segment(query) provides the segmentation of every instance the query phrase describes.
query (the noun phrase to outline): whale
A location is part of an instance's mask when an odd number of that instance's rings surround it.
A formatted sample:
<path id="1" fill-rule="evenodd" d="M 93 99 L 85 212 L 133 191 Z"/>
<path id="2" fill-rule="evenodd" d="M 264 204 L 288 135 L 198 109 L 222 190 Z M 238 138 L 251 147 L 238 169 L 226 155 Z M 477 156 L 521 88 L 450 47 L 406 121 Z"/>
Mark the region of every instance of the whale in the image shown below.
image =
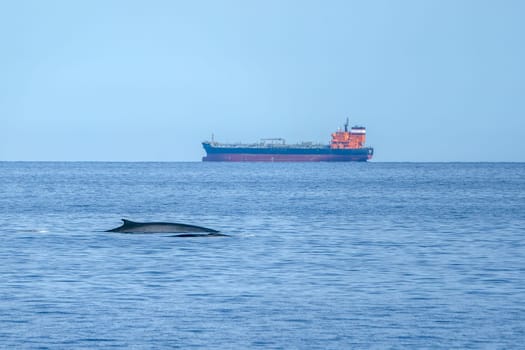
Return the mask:
<path id="1" fill-rule="evenodd" d="M 135 233 L 142 233 L 146 234 L 153 233 L 182 233 L 170 237 L 214 237 L 227 236 L 229 235 L 222 234 L 216 230 L 199 226 L 180 223 L 158 222 L 136 222 L 125 219 L 120 219 L 124 222 L 121 226 L 105 231 L 106 232 Z"/>

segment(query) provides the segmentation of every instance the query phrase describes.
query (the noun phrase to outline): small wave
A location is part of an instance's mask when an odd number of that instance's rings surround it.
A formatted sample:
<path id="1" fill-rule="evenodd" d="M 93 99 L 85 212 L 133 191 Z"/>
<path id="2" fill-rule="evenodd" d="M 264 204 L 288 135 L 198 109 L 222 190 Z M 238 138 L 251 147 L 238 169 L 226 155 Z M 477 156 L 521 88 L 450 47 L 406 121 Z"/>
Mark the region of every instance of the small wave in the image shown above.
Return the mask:
<path id="1" fill-rule="evenodd" d="M 244 234 L 240 234 L 239 237 L 245 238 L 254 237 L 257 235 L 253 233 L 242 233 Z"/>
<path id="2" fill-rule="evenodd" d="M 23 230 L 17 230 L 14 232 L 21 233 L 47 233 L 50 231 L 43 229 L 25 229 Z"/>

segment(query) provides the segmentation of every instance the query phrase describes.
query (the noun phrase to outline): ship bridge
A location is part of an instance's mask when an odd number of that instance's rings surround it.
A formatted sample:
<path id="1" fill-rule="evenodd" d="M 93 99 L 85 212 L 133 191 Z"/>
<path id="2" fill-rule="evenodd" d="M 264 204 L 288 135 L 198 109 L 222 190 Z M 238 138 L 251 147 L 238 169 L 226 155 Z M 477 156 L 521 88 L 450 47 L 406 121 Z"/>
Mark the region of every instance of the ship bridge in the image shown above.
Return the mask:
<path id="1" fill-rule="evenodd" d="M 356 149 L 363 148 L 365 144 L 366 138 L 366 128 L 361 126 L 356 126 L 352 127 L 350 131 L 348 131 L 348 125 L 349 121 L 348 117 L 344 126 L 344 131 L 338 131 L 332 134 L 332 139 L 330 144 L 330 148 L 335 149 Z"/>

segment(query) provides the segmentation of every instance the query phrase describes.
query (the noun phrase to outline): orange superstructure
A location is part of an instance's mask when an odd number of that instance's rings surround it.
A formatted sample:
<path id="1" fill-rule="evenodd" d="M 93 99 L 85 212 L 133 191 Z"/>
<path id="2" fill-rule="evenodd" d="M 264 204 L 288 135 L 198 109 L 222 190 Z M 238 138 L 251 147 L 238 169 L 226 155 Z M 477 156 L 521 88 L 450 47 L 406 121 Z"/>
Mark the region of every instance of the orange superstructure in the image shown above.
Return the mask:
<path id="1" fill-rule="evenodd" d="M 356 126 L 352 127 L 350 131 L 348 131 L 348 118 L 345 124 L 344 131 L 338 131 L 332 134 L 332 139 L 330 144 L 330 148 L 335 149 L 358 149 L 364 147 L 366 139 L 366 128 L 364 127 Z"/>

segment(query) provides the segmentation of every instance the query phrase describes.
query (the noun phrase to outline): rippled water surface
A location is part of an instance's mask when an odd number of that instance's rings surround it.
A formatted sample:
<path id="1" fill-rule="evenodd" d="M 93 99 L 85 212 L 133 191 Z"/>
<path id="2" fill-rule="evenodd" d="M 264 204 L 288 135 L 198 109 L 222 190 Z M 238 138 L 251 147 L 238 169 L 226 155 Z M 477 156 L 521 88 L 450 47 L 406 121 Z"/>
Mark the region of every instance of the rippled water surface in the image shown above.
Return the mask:
<path id="1" fill-rule="evenodd" d="M 256 164 L 210 163 L 0 163 L 0 348 L 161 348 L 272 349 L 425 348 L 522 348 L 525 338 L 525 164 L 309 163 Z M 232 237 L 198 238 L 176 238 L 160 235 L 106 233 L 102 231 L 119 226 L 121 217 L 139 221 L 168 221 L 195 224 L 216 229 Z"/>

